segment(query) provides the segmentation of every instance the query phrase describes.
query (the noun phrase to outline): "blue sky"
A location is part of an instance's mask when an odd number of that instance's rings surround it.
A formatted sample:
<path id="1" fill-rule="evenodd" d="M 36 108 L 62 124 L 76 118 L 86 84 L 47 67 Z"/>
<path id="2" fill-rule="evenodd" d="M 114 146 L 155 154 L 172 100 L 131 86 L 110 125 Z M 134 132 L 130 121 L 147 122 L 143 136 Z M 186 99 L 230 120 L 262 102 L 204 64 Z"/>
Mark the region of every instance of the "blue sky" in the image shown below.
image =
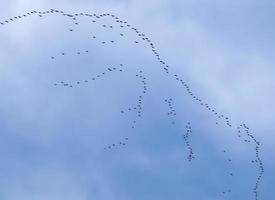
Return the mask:
<path id="1" fill-rule="evenodd" d="M 71 18 L 55 12 L 39 17 L 37 13 L 0 26 L 0 91 L 2 95 L 0 102 L 0 132 L 1 142 L 0 198 L 5 200 L 30 199 L 54 200 L 77 199 L 206 199 L 255 199 L 253 189 L 260 174 L 259 158 L 263 161 L 265 171 L 257 189 L 258 199 L 272 199 L 272 186 L 275 180 L 274 164 L 274 102 L 274 39 L 275 31 L 272 25 L 274 16 L 274 4 L 270 1 L 241 1 L 237 3 L 224 1 L 80 1 L 19 1 L 3 1 L 0 11 L 0 23 L 33 10 L 46 11 L 52 8 L 72 14 L 83 13 L 95 14 L 111 13 L 130 24 L 130 28 L 124 24 L 115 22 L 112 17 L 76 16 L 78 25 Z M 164 73 L 163 66 L 152 51 L 149 42 L 153 42 L 160 57 L 169 67 L 169 74 Z M 256 144 L 246 135 L 248 125 L 250 133 L 260 142 L 260 157 L 255 156 Z M 142 40 L 132 29 L 135 27 L 151 41 Z M 200 102 L 190 95 L 180 80 L 187 84 Z M 195 158 L 188 162 L 191 147 Z M 229 118 L 232 127 L 227 126 L 225 117 Z M 140 108 L 141 116 L 137 115 Z"/>

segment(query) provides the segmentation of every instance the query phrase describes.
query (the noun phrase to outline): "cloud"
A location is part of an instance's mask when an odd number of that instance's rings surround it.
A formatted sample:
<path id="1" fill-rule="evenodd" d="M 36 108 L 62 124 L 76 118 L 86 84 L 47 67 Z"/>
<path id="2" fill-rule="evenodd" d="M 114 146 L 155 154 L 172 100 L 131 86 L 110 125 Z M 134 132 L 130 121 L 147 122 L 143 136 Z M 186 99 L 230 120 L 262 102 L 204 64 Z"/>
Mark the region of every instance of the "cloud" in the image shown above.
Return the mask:
<path id="1" fill-rule="evenodd" d="M 111 64 L 117 57 L 133 65 L 141 63 L 151 67 L 148 74 L 155 72 L 155 63 L 146 59 L 148 54 L 134 51 L 127 44 L 116 50 L 110 58 L 105 56 L 109 52 L 96 46 L 92 49 L 96 54 L 83 60 L 79 67 L 77 58 L 67 61 L 62 60 L 54 66 L 43 60 L 57 54 L 64 47 L 74 50 L 86 47 L 87 41 L 81 34 L 74 37 L 63 36 L 58 23 L 47 25 L 46 29 L 51 31 L 50 37 L 32 33 L 45 26 L 35 23 L 28 26 L 14 26 L 10 34 L 4 36 L 10 40 L 1 40 L 7 44 L 14 44 L 9 50 L 1 48 L 3 53 L 1 62 L 2 80 L 3 84 L 0 91 L 8 96 L 1 102 L 1 119 L 5 122 L 3 138 L 10 140 L 3 148 L 3 152 L 8 150 L 14 153 L 14 160 L 20 159 L 20 163 L 27 168 L 36 166 L 34 172 L 21 170 L 19 166 L 14 169 L 18 173 L 26 173 L 17 177 L 12 177 L 7 187 L 3 189 L 6 199 L 29 199 L 33 198 L 46 199 L 82 199 L 95 195 L 99 199 L 127 199 L 150 198 L 146 192 L 165 199 L 159 188 L 166 191 L 165 195 L 176 193 L 174 199 L 182 198 L 185 192 L 196 191 L 197 177 L 204 186 L 202 175 L 210 169 L 215 169 L 208 175 L 214 179 L 212 193 L 220 185 L 218 178 L 227 176 L 223 174 L 226 166 L 215 150 L 225 145 L 226 139 L 220 141 L 220 136 L 206 125 L 210 120 L 208 115 L 198 114 L 194 105 L 182 107 L 182 112 L 188 112 L 182 119 L 192 118 L 200 122 L 193 127 L 199 127 L 196 132 L 203 133 L 201 137 L 195 135 L 192 141 L 199 151 L 211 156 L 190 169 L 194 177 L 184 173 L 186 183 L 179 178 L 188 167 L 179 157 L 187 152 L 180 148 L 183 143 L 181 139 L 175 135 L 184 131 L 184 126 L 173 129 L 162 119 L 154 116 L 153 112 L 157 110 L 162 113 L 163 106 L 158 99 L 151 100 L 150 113 L 143 125 L 148 129 L 135 133 L 143 139 L 132 143 L 127 152 L 104 154 L 98 149 L 106 141 L 111 141 L 130 132 L 131 128 L 119 129 L 125 124 L 117 114 L 121 101 L 127 103 L 135 97 L 124 97 L 122 93 L 133 94 L 134 81 L 125 86 L 116 83 L 117 79 L 110 79 L 108 84 L 92 88 L 88 87 L 74 93 L 62 90 L 53 92 L 46 85 L 60 79 L 77 80 L 92 72 L 85 65 L 91 62 L 94 71 L 98 70 L 98 66 Z M 172 3 L 165 1 L 120 1 L 119 3 L 111 1 L 78 2 L 58 1 L 11 1 L 0 16 L 20 14 L 28 10 L 38 9 L 59 8 L 74 12 L 79 11 L 100 12 L 111 11 L 139 27 L 152 38 L 163 56 L 175 71 L 184 77 L 198 95 L 222 112 L 231 116 L 237 122 L 248 121 L 256 131 L 262 131 L 263 126 L 265 131 L 256 133 L 264 139 L 271 137 L 272 123 L 274 116 L 273 95 L 270 91 L 274 88 L 273 73 L 273 60 L 270 52 L 273 48 L 268 39 L 263 39 L 265 30 L 272 31 L 267 24 L 261 24 L 265 19 L 263 13 L 267 7 L 263 6 L 260 13 L 253 15 L 256 5 L 251 6 L 245 13 L 248 2 L 225 4 L 216 2 L 208 4 L 203 1 L 176 1 Z M 158 91 L 173 84 L 156 77 L 152 82 L 152 90 Z M 28 158 L 35 162 L 40 161 L 39 155 L 45 156 L 46 162 L 58 163 L 53 166 L 43 166 L 23 160 Z M 168 91 L 166 95 L 177 95 L 184 100 L 184 105 L 190 105 L 187 99 L 174 88 Z M 30 54 L 35 54 L 36 59 L 27 63 L 18 69 L 23 57 L 31 58 Z M 197 196 L 218 197 L 201 188 Z M 9 168 L 9 157 L 7 153 L 3 162 L 7 162 L 3 168 Z M 10 53 L 17 47 L 22 50 L 21 55 Z M 252 155 L 250 152 L 234 156 L 243 158 Z M 193 187 L 182 189 L 182 185 L 189 185 L 188 179 Z M 114 98 L 118 89 L 122 98 Z M 31 67 L 36 65 L 48 67 L 35 69 Z M 240 163 L 241 169 L 246 169 L 246 164 Z M 219 160 L 221 164 L 214 164 L 215 159 Z M 118 78 L 130 80 L 130 76 Z M 51 37 L 60 42 L 53 43 Z M 52 179 L 58 182 L 52 186 Z M 178 170 L 171 172 L 176 165 Z M 102 87 L 110 92 L 101 91 Z M 99 95 L 103 100 L 95 99 Z M 167 187 L 167 175 L 170 185 Z M 140 182 L 137 188 L 135 180 Z M 7 180 L 12 174 L 7 173 Z M 200 168 L 205 165 L 206 171 Z M 261 20 L 254 22 L 259 16 Z M 43 48 L 35 48 L 42 44 Z M 92 184 L 92 192 L 88 192 Z M 26 180 L 27 186 L 22 187 Z M 66 45 L 71 38 L 71 44 Z M 26 46 L 29 50 L 23 51 Z M 103 125 L 106 120 L 108 125 Z M 13 188 L 16 192 L 8 189 Z"/>

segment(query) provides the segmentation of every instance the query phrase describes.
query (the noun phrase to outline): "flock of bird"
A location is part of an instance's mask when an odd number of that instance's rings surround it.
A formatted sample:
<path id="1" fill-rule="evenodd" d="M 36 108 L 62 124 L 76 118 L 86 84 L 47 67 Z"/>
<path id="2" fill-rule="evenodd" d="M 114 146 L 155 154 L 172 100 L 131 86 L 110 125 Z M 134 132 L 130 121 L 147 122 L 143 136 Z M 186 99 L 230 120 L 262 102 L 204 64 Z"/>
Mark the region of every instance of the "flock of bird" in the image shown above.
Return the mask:
<path id="1" fill-rule="evenodd" d="M 98 15 L 98 14 L 81 13 L 73 14 L 69 14 L 63 11 L 54 9 L 51 9 L 43 12 L 35 11 L 28 12 L 22 15 L 15 16 L 0 22 L 0 24 L 4 26 L 11 23 L 21 20 L 30 16 L 37 16 L 42 18 L 50 14 L 58 14 L 62 16 L 70 18 L 73 22 L 75 26 L 74 28 L 69 28 L 68 31 L 71 32 L 75 31 L 79 25 L 78 19 L 81 17 L 91 18 L 91 22 L 96 24 L 100 18 L 110 18 L 122 28 L 127 28 L 135 32 L 140 40 L 130 41 L 136 44 L 140 44 L 141 42 L 145 42 L 153 54 L 153 57 L 157 60 L 162 71 L 181 85 L 182 85 L 188 96 L 195 102 L 213 115 L 216 121 L 216 125 L 220 126 L 223 124 L 234 131 L 237 137 L 243 140 L 243 142 L 253 145 L 255 152 L 255 159 L 251 161 L 253 163 L 258 166 L 259 172 L 253 190 L 255 200 L 258 200 L 258 190 L 261 178 L 264 172 L 264 166 L 259 153 L 261 148 L 260 142 L 256 140 L 255 136 L 251 133 L 249 128 L 246 124 L 242 124 L 234 128 L 229 117 L 221 114 L 210 105 L 195 94 L 190 87 L 179 74 L 172 73 L 169 65 L 163 60 L 155 47 L 155 44 L 143 33 L 126 21 L 122 20 L 114 14 L 107 13 Z M 134 112 L 135 116 L 130 125 L 134 130 L 139 119 L 142 119 L 143 105 L 143 101 L 147 94 L 147 78 L 144 74 L 143 70 L 139 70 L 135 76 L 141 85 L 140 95 L 139 93 L 136 104 L 130 107 L 121 110 L 121 114 L 127 115 L 127 112 Z M 59 86 L 72 88 L 76 88 L 82 85 L 91 83 L 108 75 L 117 72 L 124 72 L 124 64 L 119 64 L 118 66 L 112 67 L 106 67 L 106 69 L 100 73 L 85 78 L 85 79 L 74 82 L 58 81 L 54 83 L 55 87 Z M 186 132 L 183 136 L 185 144 L 189 152 L 187 158 L 189 162 L 195 159 L 194 153 L 189 140 L 189 136 L 193 132 L 189 121 L 186 126 Z M 129 140 L 129 136 L 119 141 L 103 147 L 104 150 L 110 150 L 120 146 L 125 146 Z M 169 107 L 169 111 L 166 116 L 177 116 L 176 110 L 173 106 L 173 98 L 165 99 L 165 101 Z M 69 54 L 65 52 L 60 52 L 59 55 L 51 56 L 50 59 L 54 61 L 60 56 L 65 56 Z M 100 24 L 101 28 L 106 29 L 114 29 L 115 25 Z M 112 40 L 99 41 L 103 45 L 114 43 L 118 41 Z M 89 50 L 85 50 L 83 51 L 76 51 L 75 55 L 89 54 Z M 119 32 L 118 36 L 126 38 L 125 33 Z M 231 193 L 231 189 L 221 192 L 224 194 Z M 98 38 L 95 34 L 90 37 L 94 40 Z M 234 175 L 232 171 L 228 174 L 233 177 Z M 228 162 L 232 162 L 232 160 L 228 158 Z M 227 153 L 225 149 L 223 153 Z"/>
<path id="2" fill-rule="evenodd" d="M 192 134 L 192 130 L 190 122 L 187 122 L 186 129 L 186 133 L 184 134 L 182 134 L 184 141 L 185 144 L 189 152 L 187 158 L 187 159 L 189 162 L 195 159 L 194 153 L 189 139 L 189 135 Z M 173 117 L 177 116 L 177 113 L 175 107 L 174 109 L 173 100 L 174 99 L 170 98 L 164 100 L 167 105 L 168 103 L 169 111 L 168 113 L 167 111 L 167 115 Z M 175 121 L 173 120 L 172 119 L 172 124 L 175 125 Z"/>
<path id="3" fill-rule="evenodd" d="M 134 111 L 136 115 L 135 119 L 132 121 L 131 128 L 134 129 L 138 120 L 138 119 L 142 117 L 143 106 L 143 102 L 145 95 L 147 91 L 147 87 L 146 76 L 144 75 L 142 70 L 140 70 L 138 74 L 135 75 L 136 78 L 138 78 L 142 88 L 142 90 L 141 90 L 136 103 L 134 106 L 127 108 L 127 112 L 128 111 Z M 121 113 L 124 114 L 126 111 L 122 110 L 121 109 Z"/>

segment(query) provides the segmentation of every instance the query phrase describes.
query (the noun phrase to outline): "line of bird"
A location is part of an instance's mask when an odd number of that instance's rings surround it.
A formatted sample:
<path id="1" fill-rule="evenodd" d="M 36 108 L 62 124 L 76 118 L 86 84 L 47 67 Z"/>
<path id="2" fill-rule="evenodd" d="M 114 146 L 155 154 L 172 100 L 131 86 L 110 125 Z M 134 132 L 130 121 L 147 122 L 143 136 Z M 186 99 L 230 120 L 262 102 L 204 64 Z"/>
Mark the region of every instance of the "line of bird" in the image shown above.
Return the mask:
<path id="1" fill-rule="evenodd" d="M 125 146 L 126 146 L 129 139 L 127 136 L 126 138 L 123 139 L 125 140 L 122 140 L 116 143 L 113 143 L 109 145 L 104 147 L 103 149 L 106 150 L 110 150 L 116 147 Z"/>
<path id="2" fill-rule="evenodd" d="M 195 160 L 195 158 L 192 146 L 191 146 L 189 138 L 189 135 L 192 134 L 192 130 L 191 123 L 189 122 L 187 122 L 186 127 L 186 133 L 184 134 L 183 135 L 184 140 L 187 147 L 189 151 L 189 153 L 187 157 L 187 159 L 190 163 L 194 158 Z"/>
<path id="3" fill-rule="evenodd" d="M 56 86 L 60 86 L 74 88 L 72 87 L 81 86 L 83 84 L 85 84 L 93 82 L 100 79 L 105 76 L 111 73 L 113 73 L 117 71 L 119 72 L 123 72 L 123 67 L 122 69 L 123 64 L 120 64 L 120 67 L 109 67 L 104 71 L 96 75 L 92 76 L 91 77 L 81 81 L 80 80 L 76 81 L 73 83 L 71 83 L 63 81 L 56 82 L 52 85 Z"/>
<path id="4" fill-rule="evenodd" d="M 259 154 L 260 148 L 261 148 L 261 144 L 250 131 L 250 128 L 245 124 L 240 124 L 237 128 L 238 133 L 238 137 L 242 138 L 242 137 L 246 137 L 243 141 L 252 145 L 253 145 L 255 151 L 255 155 L 256 159 L 255 160 L 251 160 L 251 163 L 259 165 L 258 166 L 258 170 L 259 170 L 255 185 L 254 186 L 253 191 L 255 199 L 258 199 L 258 192 L 259 184 L 262 178 L 264 171 L 264 166 L 261 158 Z M 242 133 L 242 136 L 241 135 Z"/>
<path id="5" fill-rule="evenodd" d="M 234 176 L 234 175 L 231 163 L 233 162 L 231 158 L 227 155 L 226 157 L 227 157 L 226 161 L 231 165 L 229 165 L 230 169 L 230 172 L 228 174 L 232 179 Z M 226 193 L 231 193 L 232 191 L 232 189 L 230 188 L 228 189 L 227 189 L 223 191 L 222 192 L 223 195 L 228 194 Z M 227 151 L 225 150 L 222 151 L 224 152 L 222 153 L 227 154 Z"/>

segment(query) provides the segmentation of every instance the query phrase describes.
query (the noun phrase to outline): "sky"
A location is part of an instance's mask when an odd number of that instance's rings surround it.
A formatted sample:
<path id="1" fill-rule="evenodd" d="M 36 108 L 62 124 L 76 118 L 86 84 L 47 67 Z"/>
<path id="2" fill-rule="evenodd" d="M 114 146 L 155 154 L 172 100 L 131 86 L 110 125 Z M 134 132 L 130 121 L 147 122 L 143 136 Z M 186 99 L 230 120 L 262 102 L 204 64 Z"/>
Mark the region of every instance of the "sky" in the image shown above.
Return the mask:
<path id="1" fill-rule="evenodd" d="M 0 198 L 4 200 L 107 199 L 209 199 L 272 199 L 272 187 L 275 181 L 274 161 L 275 139 L 273 134 L 275 130 L 274 81 L 274 40 L 275 30 L 272 25 L 275 5 L 272 1 L 188 1 L 149 1 L 53 1 L 14 0 L 1 2 L 0 21 L 5 24 L 0 26 L 0 108 L 0 155 Z M 116 22 L 115 16 L 128 23 Z M 60 10 L 75 17 L 63 16 Z M 22 19 L 12 18 L 21 15 Z M 35 9 L 36 13 L 27 14 Z M 260 172 L 263 165 L 264 173 Z M 104 13 L 109 16 L 99 16 Z"/>

